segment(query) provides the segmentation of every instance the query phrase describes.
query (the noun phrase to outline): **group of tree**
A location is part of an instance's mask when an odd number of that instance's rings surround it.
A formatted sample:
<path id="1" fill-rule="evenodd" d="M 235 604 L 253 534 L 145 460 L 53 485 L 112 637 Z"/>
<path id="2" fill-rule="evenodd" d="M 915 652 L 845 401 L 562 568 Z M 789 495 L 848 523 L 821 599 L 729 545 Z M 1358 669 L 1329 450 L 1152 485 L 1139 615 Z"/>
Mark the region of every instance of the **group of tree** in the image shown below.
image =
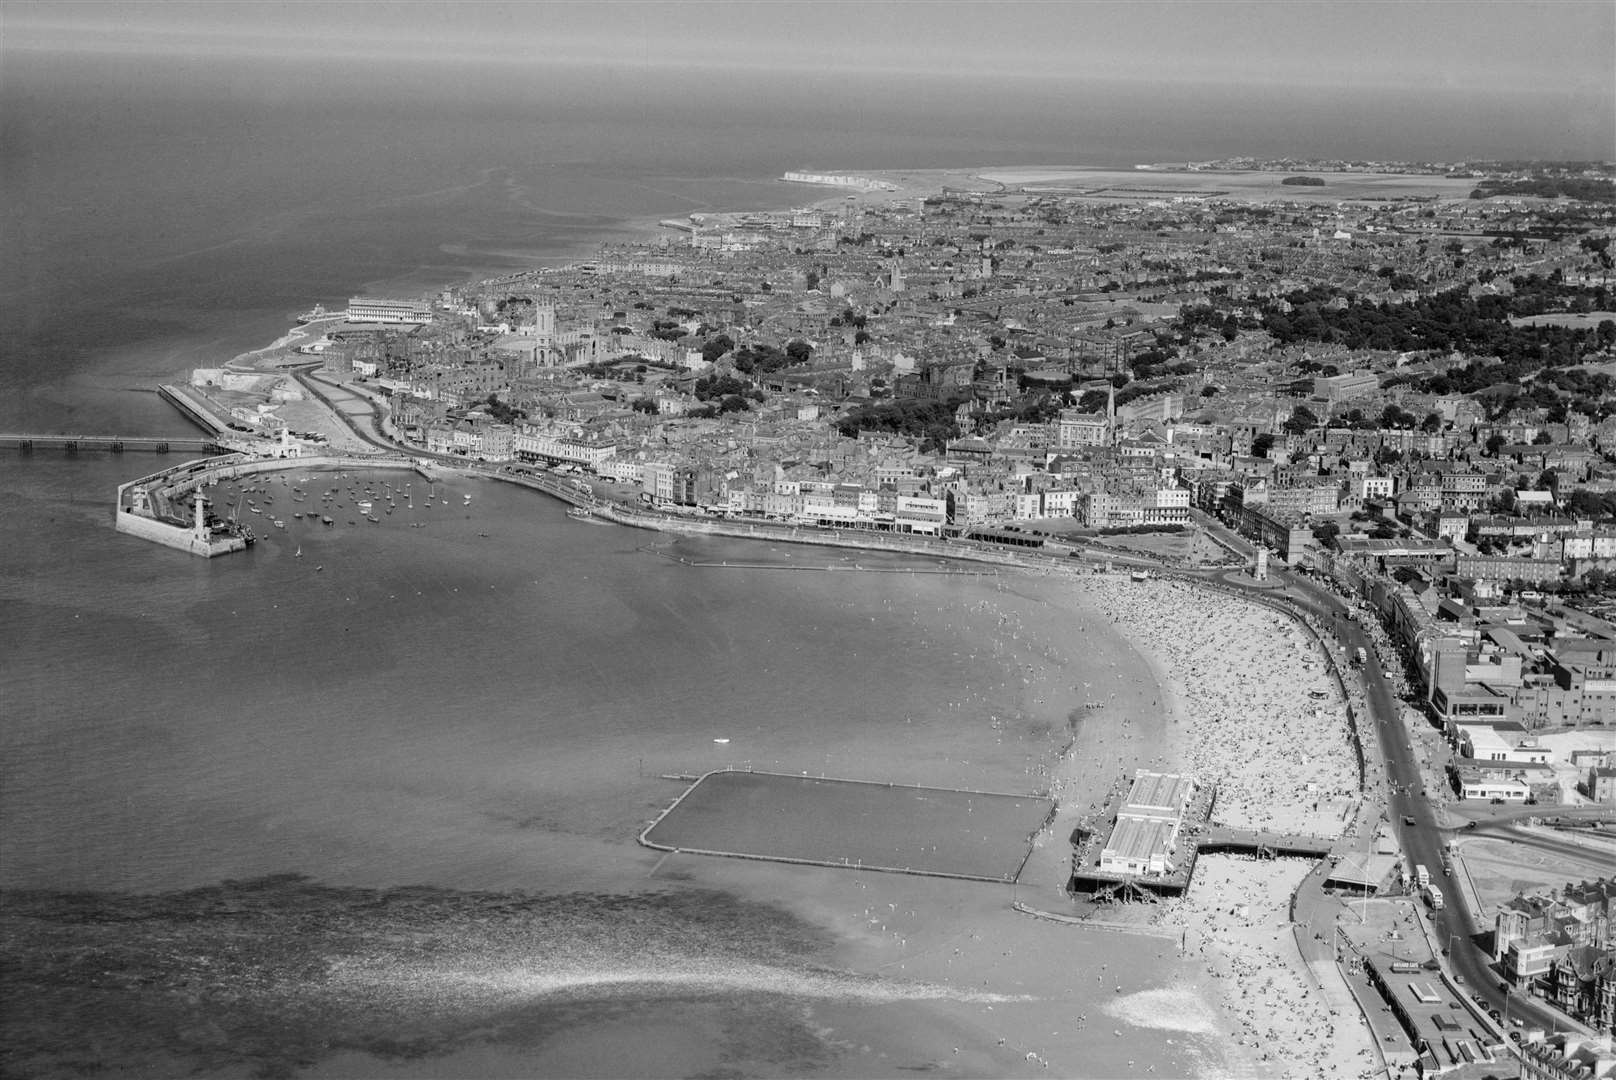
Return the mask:
<path id="1" fill-rule="evenodd" d="M 1013 404 L 987 412 L 972 415 L 977 431 L 988 431 L 1001 422 L 1006 420 L 1027 424 L 1041 424 L 1048 423 L 1058 418 L 1062 409 L 1071 402 L 1067 394 L 1060 392 L 1048 392 L 1039 394 L 1025 394 Z"/>
<path id="2" fill-rule="evenodd" d="M 1282 425 L 1282 430 L 1288 434 L 1301 435 L 1317 426 L 1318 418 L 1306 405 L 1298 404 L 1293 410 L 1291 415 Z"/>
<path id="3" fill-rule="evenodd" d="M 725 334 L 719 334 L 706 340 L 701 350 L 703 360 L 709 363 L 714 363 L 724 355 L 734 348 L 734 341 Z"/>
<path id="4" fill-rule="evenodd" d="M 499 423 L 506 424 L 514 424 L 529 417 L 527 411 L 503 401 L 495 394 L 491 393 L 483 403 L 492 419 Z"/>
<path id="5" fill-rule="evenodd" d="M 764 393 L 746 381 L 732 376 L 712 374 L 704 376 L 696 380 L 693 389 L 694 396 L 700 401 L 706 402 L 716 400 L 725 401 L 730 398 L 740 399 L 740 407 L 727 409 L 724 411 L 743 411 L 749 407 L 745 404 L 747 399 L 759 402 L 766 400 Z"/>
<path id="6" fill-rule="evenodd" d="M 1470 393 L 1496 381 L 1517 381 L 1542 369 L 1575 365 L 1591 352 L 1616 344 L 1616 322 L 1603 322 L 1597 327 L 1517 326 L 1507 321 L 1514 311 L 1509 298 L 1496 296 L 1470 297 L 1463 286 L 1400 304 L 1369 301 L 1326 286 L 1315 286 L 1267 303 L 1261 309 L 1264 327 L 1279 346 L 1316 341 L 1360 350 L 1460 352 L 1497 359 L 1503 363 L 1473 364 L 1444 374 L 1444 382 L 1452 392 Z"/>
<path id="7" fill-rule="evenodd" d="M 836 421 L 837 430 L 845 437 L 856 437 L 860 431 L 890 432 L 921 440 L 923 451 L 940 448 L 961 435 L 954 415 L 961 399 L 945 401 L 927 401 L 915 399 L 897 399 L 856 407 L 845 414 Z"/>
<path id="8" fill-rule="evenodd" d="M 1616 203 L 1616 182 L 1609 179 L 1568 176 L 1539 176 L 1528 179 L 1484 179 L 1470 194 L 1471 199 L 1484 199 L 1496 196 L 1519 196 L 1574 199 L 1589 202 Z"/>
<path id="9" fill-rule="evenodd" d="M 792 340 L 783 349 L 769 344 L 756 344 L 743 346 L 734 352 L 732 360 L 736 370 L 748 375 L 766 375 L 789 367 L 805 365 L 810 359 L 813 349 L 806 341 Z"/>
<path id="10" fill-rule="evenodd" d="M 852 307 L 847 307 L 842 313 L 832 316 L 828 325 L 835 327 L 847 326 L 862 330 L 866 327 L 868 319 L 865 315 L 855 313 Z"/>

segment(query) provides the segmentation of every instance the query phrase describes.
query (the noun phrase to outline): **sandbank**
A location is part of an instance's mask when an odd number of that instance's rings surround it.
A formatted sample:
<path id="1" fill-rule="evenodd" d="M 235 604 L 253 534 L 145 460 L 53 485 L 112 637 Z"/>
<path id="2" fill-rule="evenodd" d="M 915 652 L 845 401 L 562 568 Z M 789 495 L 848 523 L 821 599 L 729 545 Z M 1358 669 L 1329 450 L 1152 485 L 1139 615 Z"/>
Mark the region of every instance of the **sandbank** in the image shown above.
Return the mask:
<path id="1" fill-rule="evenodd" d="M 1242 202 L 1289 202 L 1336 203 L 1344 201 L 1419 198 L 1467 200 L 1476 180 L 1398 173 L 1242 170 L 1199 170 L 1164 168 L 1115 169 L 1065 165 L 1035 166 L 983 166 L 940 169 L 892 170 L 846 170 L 894 185 L 896 190 L 870 192 L 803 185 L 805 189 L 824 191 L 827 195 L 814 201 L 822 205 L 845 202 L 850 194 L 863 203 L 878 204 L 936 194 L 947 188 L 991 194 L 1088 194 L 1111 201 L 1163 199 L 1202 196 Z M 1286 176 L 1303 174 L 1325 180 L 1320 186 L 1283 185 Z"/>

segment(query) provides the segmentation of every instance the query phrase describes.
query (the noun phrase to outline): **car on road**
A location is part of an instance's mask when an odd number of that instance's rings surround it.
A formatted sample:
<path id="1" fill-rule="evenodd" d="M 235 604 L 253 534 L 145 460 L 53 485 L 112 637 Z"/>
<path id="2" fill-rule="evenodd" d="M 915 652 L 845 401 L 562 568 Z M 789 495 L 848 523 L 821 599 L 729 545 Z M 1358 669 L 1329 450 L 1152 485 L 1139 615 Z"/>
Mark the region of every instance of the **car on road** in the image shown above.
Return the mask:
<path id="1" fill-rule="evenodd" d="M 1403 824 L 1410 827 L 1414 826 L 1416 823 L 1415 818 L 1411 815 L 1404 814 L 1402 818 Z"/>

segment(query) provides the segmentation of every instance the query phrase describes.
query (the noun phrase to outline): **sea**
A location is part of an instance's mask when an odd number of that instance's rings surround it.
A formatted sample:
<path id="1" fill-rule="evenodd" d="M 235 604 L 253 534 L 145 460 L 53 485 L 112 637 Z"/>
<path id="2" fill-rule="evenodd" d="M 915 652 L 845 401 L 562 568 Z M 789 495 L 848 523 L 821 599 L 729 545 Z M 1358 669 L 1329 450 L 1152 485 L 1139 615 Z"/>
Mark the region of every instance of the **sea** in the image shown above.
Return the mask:
<path id="1" fill-rule="evenodd" d="M 281 477 L 252 495 L 291 511 L 294 487 L 394 493 L 396 513 L 324 526 L 296 518 L 245 554 L 202 561 L 112 531 L 114 487 L 161 464 L 151 455 L 0 451 L 0 871 L 9 1071 L 45 1075 L 883 1075 L 914 1069 L 977 1075 L 1031 1074 L 1048 1059 L 993 1048 L 983 1018 L 1027 999 L 1016 979 L 918 980 L 849 957 L 909 946 L 892 926 L 856 915 L 858 882 L 659 858 L 634 839 L 694 774 L 728 766 L 1008 792 L 1037 790 L 1087 695 L 1129 689 L 1126 649 L 1096 630 L 1078 647 L 1070 618 L 1029 583 L 846 552 L 670 537 L 572 521 L 548 498 L 494 482 L 385 473 Z M 275 340 L 301 311 L 359 294 L 420 294 L 481 277 L 584 257 L 637 222 L 699 211 L 786 207 L 823 195 L 776 179 L 783 171 L 1025 164 L 1115 165 L 1284 149 L 1285 132 L 1231 119 L 1247 141 L 1205 129 L 1207 109 L 1128 112 L 1119 91 L 780 74 L 521 69 L 321 59 L 277 63 L 8 53 L 0 73 L 0 431 L 187 435 L 191 429 L 154 387 Z M 1134 1016 L 1065 1059 L 1065 1075 L 1105 1075 L 1148 1060 L 1173 1076 L 1222 1062 L 1195 1000 L 1170 999 L 1172 1017 Z M 1129 966 L 1140 993 L 1167 994 L 1187 969 L 1114 936 L 1065 937 L 1072 967 Z M 906 886 L 890 910 L 967 933 L 1002 897 Z M 1042 987 L 1055 1023 L 1100 1006 Z"/>

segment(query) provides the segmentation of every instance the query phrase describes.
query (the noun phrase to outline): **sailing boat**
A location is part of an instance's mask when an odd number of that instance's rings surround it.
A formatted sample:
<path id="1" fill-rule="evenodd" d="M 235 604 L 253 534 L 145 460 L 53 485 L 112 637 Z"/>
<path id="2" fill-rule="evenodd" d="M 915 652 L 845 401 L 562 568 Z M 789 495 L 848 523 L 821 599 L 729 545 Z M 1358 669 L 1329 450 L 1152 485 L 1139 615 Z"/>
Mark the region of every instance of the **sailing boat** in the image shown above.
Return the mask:
<path id="1" fill-rule="evenodd" d="M 301 558 L 302 556 L 301 546 L 299 545 L 294 553 L 294 558 Z"/>

